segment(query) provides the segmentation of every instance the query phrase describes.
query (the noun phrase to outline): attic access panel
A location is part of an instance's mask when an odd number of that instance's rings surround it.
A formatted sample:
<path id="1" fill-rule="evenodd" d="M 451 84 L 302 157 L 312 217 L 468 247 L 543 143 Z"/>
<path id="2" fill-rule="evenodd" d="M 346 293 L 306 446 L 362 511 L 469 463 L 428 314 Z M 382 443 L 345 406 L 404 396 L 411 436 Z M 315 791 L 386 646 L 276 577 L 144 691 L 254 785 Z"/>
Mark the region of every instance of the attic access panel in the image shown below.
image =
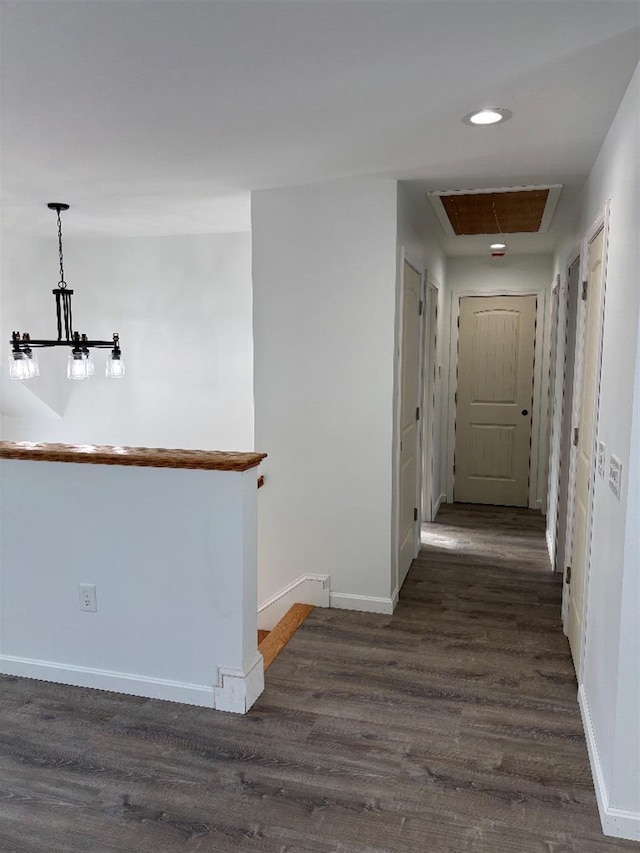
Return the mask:
<path id="1" fill-rule="evenodd" d="M 551 185 L 475 190 L 436 191 L 429 194 L 437 214 L 448 236 L 460 236 L 486 234 L 543 233 L 547 231 L 556 206 L 562 185 Z"/>

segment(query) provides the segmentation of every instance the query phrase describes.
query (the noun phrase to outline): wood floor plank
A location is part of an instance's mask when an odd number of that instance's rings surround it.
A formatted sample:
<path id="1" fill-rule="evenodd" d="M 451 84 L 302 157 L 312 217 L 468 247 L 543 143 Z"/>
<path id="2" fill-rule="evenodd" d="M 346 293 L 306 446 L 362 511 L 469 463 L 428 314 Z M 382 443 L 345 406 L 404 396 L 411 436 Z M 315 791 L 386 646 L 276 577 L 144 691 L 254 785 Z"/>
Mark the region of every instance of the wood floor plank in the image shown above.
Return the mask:
<path id="1" fill-rule="evenodd" d="M 561 584 L 549 571 L 542 517 L 530 511 L 456 505 L 442 507 L 437 523 L 427 528 L 420 556 L 413 564 L 393 616 L 317 608 L 297 625 L 266 675 L 266 690 L 246 717 L 164 702 L 9 677 L 0 681 L 0 853 L 228 853 L 609 853 L 638 850 L 637 845 L 604 837 L 601 833 L 567 641 L 560 627 Z"/>

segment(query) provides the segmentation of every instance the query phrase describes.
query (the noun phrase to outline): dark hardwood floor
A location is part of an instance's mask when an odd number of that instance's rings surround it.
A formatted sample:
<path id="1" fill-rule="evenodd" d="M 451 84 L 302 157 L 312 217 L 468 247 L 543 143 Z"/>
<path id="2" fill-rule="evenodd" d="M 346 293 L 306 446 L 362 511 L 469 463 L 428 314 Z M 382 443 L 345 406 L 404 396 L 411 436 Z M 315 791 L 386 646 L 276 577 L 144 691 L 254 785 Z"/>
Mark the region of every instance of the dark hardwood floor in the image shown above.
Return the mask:
<path id="1" fill-rule="evenodd" d="M 548 570 L 542 519 L 536 512 L 445 506 L 406 582 L 395 615 L 387 616 L 315 608 L 270 669 L 265 692 L 246 718 L 173 704 L 7 677 L 1 681 L 1 853 L 158 853 L 249 851 L 280 853 L 600 853 L 638 849 L 636 844 L 604 838 L 601 832 L 576 698 L 576 686 L 567 643 L 559 623 L 561 584 Z"/>

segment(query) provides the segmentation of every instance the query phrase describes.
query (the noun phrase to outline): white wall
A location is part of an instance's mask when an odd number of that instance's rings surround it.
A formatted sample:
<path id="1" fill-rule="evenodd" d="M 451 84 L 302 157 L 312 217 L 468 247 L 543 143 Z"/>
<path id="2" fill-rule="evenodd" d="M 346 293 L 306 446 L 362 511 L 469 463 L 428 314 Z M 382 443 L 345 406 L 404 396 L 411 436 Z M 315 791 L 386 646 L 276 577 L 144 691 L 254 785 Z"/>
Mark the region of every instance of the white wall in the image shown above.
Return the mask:
<path id="1" fill-rule="evenodd" d="M 552 281 L 553 258 L 549 255 L 541 254 L 507 256 L 502 258 L 480 257 L 453 257 L 448 259 L 445 295 L 445 326 L 447 338 L 450 347 L 445 357 L 445 369 L 448 380 L 447 423 L 447 492 L 449 501 L 453 500 L 453 470 L 454 452 L 453 429 L 455 414 L 454 394 L 455 390 L 455 346 L 457 337 L 451 325 L 460 295 L 472 293 L 480 295 L 484 293 L 519 293 L 541 291 L 543 328 L 537 328 L 535 372 L 539 396 L 533 412 L 533 427 L 540 451 L 536 454 L 536 442 L 532 442 L 532 461 L 533 505 L 543 508 L 546 493 L 547 427 L 547 416 L 549 380 L 549 350 L 548 307 Z"/>
<path id="2" fill-rule="evenodd" d="M 21 384 L 7 378 L 8 339 L 12 330 L 29 331 L 32 337 L 56 337 L 54 297 L 50 294 L 57 281 L 57 251 L 54 226 L 50 239 L 4 237 L 2 266 L 3 432 L 4 439 L 243 450 L 253 450 L 253 362 L 250 234 L 244 233 L 170 237 L 70 237 L 65 240 L 65 269 L 69 287 L 74 289 L 74 326 L 95 338 L 109 339 L 118 330 L 128 371 L 122 382 L 104 378 L 104 352 L 96 351 L 96 376 L 85 382 L 69 382 L 64 371 L 67 352 L 39 351 L 42 376 Z"/>
<path id="3" fill-rule="evenodd" d="M 0 460 L 2 616 L 0 634 L 0 669 L 18 675 L 244 712 L 261 688 L 262 663 L 256 649 L 257 557 L 255 468 L 244 473 L 11 460 Z M 79 583 L 96 585 L 97 613 L 82 612 L 79 607 Z"/>
<path id="4" fill-rule="evenodd" d="M 397 201 L 397 224 L 398 246 L 404 246 L 413 258 L 417 258 L 428 271 L 429 277 L 439 283 L 443 285 L 446 272 L 446 257 L 435 236 L 436 230 L 442 228 L 434 217 L 429 217 L 430 212 L 425 199 L 422 206 L 418 206 L 401 182 L 398 184 Z"/>
<path id="5" fill-rule="evenodd" d="M 348 180 L 339 182 L 253 193 L 252 202 L 255 359 L 256 444 L 270 454 L 262 467 L 266 482 L 259 494 L 259 601 L 263 601 L 303 574 L 331 575 L 331 604 L 389 609 L 391 590 L 391 506 L 397 205 L 395 182 L 383 180 Z M 349 595 L 380 599 L 364 602 Z"/>
<path id="6" fill-rule="evenodd" d="M 611 199 L 611 206 L 602 361 L 600 409 L 597 438 L 607 445 L 607 465 L 612 452 L 623 462 L 622 498 L 618 501 L 608 487 L 606 479 L 595 479 L 591 556 L 586 625 L 586 639 L 581 690 L 585 719 L 592 734 L 592 757 L 603 823 L 609 831 L 620 825 L 640 827 L 640 769 L 637 749 L 639 652 L 637 581 L 638 565 L 637 528 L 637 444 L 640 427 L 637 408 L 633 410 L 634 386 L 637 400 L 638 365 L 637 360 L 639 283 L 638 148 L 639 73 L 637 69 L 582 193 L 574 221 L 566 233 L 556 259 L 556 268 L 564 280 L 570 253 L 604 209 L 607 199 Z M 624 820 L 610 810 L 628 813 Z"/>

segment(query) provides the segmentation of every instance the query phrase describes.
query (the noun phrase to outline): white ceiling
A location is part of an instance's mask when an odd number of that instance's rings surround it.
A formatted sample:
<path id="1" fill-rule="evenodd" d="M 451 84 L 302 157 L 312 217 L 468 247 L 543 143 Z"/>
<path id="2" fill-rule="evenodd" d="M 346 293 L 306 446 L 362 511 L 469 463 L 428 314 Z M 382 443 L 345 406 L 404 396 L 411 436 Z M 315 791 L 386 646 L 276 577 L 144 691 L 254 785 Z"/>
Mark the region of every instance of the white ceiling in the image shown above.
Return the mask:
<path id="1" fill-rule="evenodd" d="M 184 0 L 100 2 L 5 0 L 2 15 L 3 83 L 3 213 L 5 225 L 51 231 L 51 215 L 43 205 L 50 200 L 66 201 L 75 207 L 64 223 L 68 233 L 197 233 L 248 228 L 248 190 L 358 175 L 376 175 L 401 179 L 422 204 L 425 190 L 558 182 L 566 185 L 556 218 L 560 218 L 590 169 L 638 60 L 640 2 L 536 1 L 417 2 L 325 0 L 190 2 Z M 514 119 L 499 127 L 471 128 L 459 122 L 462 115 L 483 104 L 511 108 Z M 547 251 L 553 245 L 554 233 L 508 241 L 521 250 Z M 448 253 L 475 251 L 473 238 L 444 239 Z"/>

